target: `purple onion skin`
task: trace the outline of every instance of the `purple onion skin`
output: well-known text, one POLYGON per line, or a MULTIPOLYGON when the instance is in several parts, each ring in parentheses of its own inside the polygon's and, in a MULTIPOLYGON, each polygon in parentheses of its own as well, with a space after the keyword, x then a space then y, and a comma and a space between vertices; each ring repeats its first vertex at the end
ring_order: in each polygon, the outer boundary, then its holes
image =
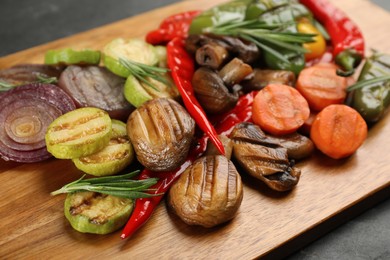
MULTIPOLYGON (((36 150, 32 144, 30 150, 28 149, 29 144, 19 144, 14 147, 10 147, 12 142, 3 143, 4 138, 10 138, 5 131, 4 121, 7 118, 7 114, 3 114, 3 110, 12 111, 8 106, 18 106, 14 108, 16 109, 20 108, 21 104, 20 100, 29 100, 29 107, 34 101, 41 105, 48 106, 48 110, 58 109, 62 115, 72 110, 77 109, 71 97, 60 88, 52 84, 36 83, 32 83, 22 86, 16 87, 0 95, 1 100, 0 107, 0 136, 4 137, 0 139, 0 156, 3 160, 27 163, 39 162, 47 159, 51 157, 51 154, 43 147, 36 150), (25 145, 22 149, 17 146, 25 145)), ((49 126, 45 124, 46 125, 41 126, 46 128, 49 126)), ((51 124, 51 121, 46 123, 51 124)), ((35 140, 38 142, 42 140, 35 140)))

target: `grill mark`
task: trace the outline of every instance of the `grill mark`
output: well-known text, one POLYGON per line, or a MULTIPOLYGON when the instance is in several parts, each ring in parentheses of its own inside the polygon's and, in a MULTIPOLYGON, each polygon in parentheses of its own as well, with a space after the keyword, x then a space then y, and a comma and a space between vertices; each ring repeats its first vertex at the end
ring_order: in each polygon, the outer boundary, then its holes
POLYGON ((172 122, 172 123, 174 127, 173 131, 175 135, 173 139, 172 137, 173 140, 177 138, 175 137, 181 137, 185 131, 185 126, 182 120, 182 116, 180 116, 180 114, 179 107, 175 104, 171 102, 168 102, 169 106, 168 108, 171 109, 172 113, 175 116, 171 117, 171 121, 175 120, 175 123, 172 122))
MULTIPOLYGON (((87 131, 83 131, 79 134, 75 135, 73 135, 67 138, 63 138, 53 141, 52 140, 50 144, 57 144, 64 143, 78 139, 80 139, 86 136, 91 135, 97 134, 105 131, 108 128, 104 125, 97 128, 90 129, 87 131)), ((87 143, 89 143, 92 141, 88 139, 84 141, 87 143)))
POLYGON ((200 185, 201 188, 200 191, 198 202, 196 207, 199 211, 200 210, 203 208, 204 202, 203 204, 203 199, 207 182, 206 177, 207 179, 207 160, 203 159, 201 162, 201 168, 202 182, 200 185))
POLYGON ((64 130, 71 130, 78 126, 86 123, 90 121, 104 116, 104 113, 99 111, 98 112, 91 115, 80 118, 71 122, 65 122, 62 124, 58 126, 54 126, 54 127, 50 129, 50 132, 54 132, 64 130))
MULTIPOLYGON (((146 128, 146 125, 144 121, 145 126, 145 128, 150 136, 150 132, 154 133, 158 140, 159 139, 163 137, 160 132, 158 127, 159 119, 153 115, 153 111, 150 109, 154 107, 152 106, 146 106, 146 113, 147 117, 146 118, 152 123, 149 125, 152 125, 153 129, 150 129, 146 128), (151 131, 152 130, 154 131, 151 131)), ((161 105, 159 101, 156 105, 158 112, 156 113, 161 113, 158 111, 161 111, 161 105)), ((150 142, 150 138, 147 138, 149 139, 150 142)), ((145 120, 141 120, 143 121, 145 120)))

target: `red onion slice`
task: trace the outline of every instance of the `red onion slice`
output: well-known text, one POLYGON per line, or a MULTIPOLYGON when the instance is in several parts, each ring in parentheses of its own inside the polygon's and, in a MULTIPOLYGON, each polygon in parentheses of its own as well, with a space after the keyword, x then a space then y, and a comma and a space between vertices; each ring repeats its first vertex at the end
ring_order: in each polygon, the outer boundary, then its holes
POLYGON ((21 65, 16 65, 12 67, 0 70, 0 81, 4 81, 10 84, 15 85, 20 85, 35 82, 38 80, 37 75, 41 75, 47 77, 54 77, 58 78, 63 70, 63 67, 58 67, 41 64, 19 64, 21 65))
POLYGON ((61 89, 55 85, 38 83, 33 83, 12 89, 6 92, 1 95, 0 112, 0 155, 2 159, 20 162, 36 162, 44 160, 52 156, 46 151, 45 140, 45 135, 48 125, 57 117, 76 108, 72 99, 61 89))

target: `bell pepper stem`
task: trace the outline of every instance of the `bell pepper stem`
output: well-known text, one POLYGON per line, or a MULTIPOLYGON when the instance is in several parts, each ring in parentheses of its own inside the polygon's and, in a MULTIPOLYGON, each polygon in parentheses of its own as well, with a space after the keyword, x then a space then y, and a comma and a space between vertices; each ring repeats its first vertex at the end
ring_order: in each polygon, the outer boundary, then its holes
POLYGON ((362 59, 362 56, 354 50, 352 49, 346 49, 338 54, 335 59, 336 64, 338 64, 341 68, 337 70, 336 74, 340 76, 347 77, 353 75, 355 71, 355 69, 360 63, 362 59))

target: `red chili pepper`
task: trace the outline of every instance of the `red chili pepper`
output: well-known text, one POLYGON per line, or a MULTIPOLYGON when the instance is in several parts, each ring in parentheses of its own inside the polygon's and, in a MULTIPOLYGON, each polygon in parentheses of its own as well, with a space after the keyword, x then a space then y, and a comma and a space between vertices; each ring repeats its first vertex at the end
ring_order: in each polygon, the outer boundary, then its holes
MULTIPOLYGON (((142 225, 146 223, 165 194, 171 186, 180 176, 188 166, 202 154, 203 154, 207 147, 208 136, 204 135, 199 141, 196 147, 191 150, 186 160, 179 169, 168 172, 154 172, 144 169, 138 179, 144 179, 156 177, 159 178, 158 183, 151 188, 155 189, 151 194, 161 194, 161 195, 149 198, 141 198, 136 200, 134 209, 132 214, 121 234, 121 238, 126 238, 138 230, 142 225)), ((216 125, 219 134, 229 134, 237 123, 246 122, 251 121, 252 113, 252 103, 257 91, 254 91, 241 97, 234 108, 230 111, 219 117, 214 119, 219 121, 216 125)))
POLYGON ((335 58, 335 62, 343 69, 338 71, 338 74, 342 76, 349 76, 353 74, 356 68, 364 57, 364 49, 365 51, 364 39, 362 33, 356 24, 341 10, 332 5, 331 3, 326 0, 300 0, 300 2, 310 9, 316 19, 323 24, 330 35, 333 47, 333 54, 335 58))
POLYGON ((184 45, 184 38, 176 37, 167 44, 167 58, 168 66, 170 70, 174 81, 180 93, 186 108, 189 113, 193 118, 202 131, 208 135, 220 153, 224 155, 225 154, 224 147, 217 134, 213 126, 209 121, 203 109, 196 99, 191 82, 194 71, 194 62, 191 56, 186 51, 184 45))
POLYGON ((150 32, 146 35, 146 42, 154 45, 161 44, 166 44, 171 40, 176 37, 187 37, 189 28, 193 18, 198 15, 202 11, 189 11, 177 14, 170 16, 163 20, 158 29, 154 30, 150 32))

